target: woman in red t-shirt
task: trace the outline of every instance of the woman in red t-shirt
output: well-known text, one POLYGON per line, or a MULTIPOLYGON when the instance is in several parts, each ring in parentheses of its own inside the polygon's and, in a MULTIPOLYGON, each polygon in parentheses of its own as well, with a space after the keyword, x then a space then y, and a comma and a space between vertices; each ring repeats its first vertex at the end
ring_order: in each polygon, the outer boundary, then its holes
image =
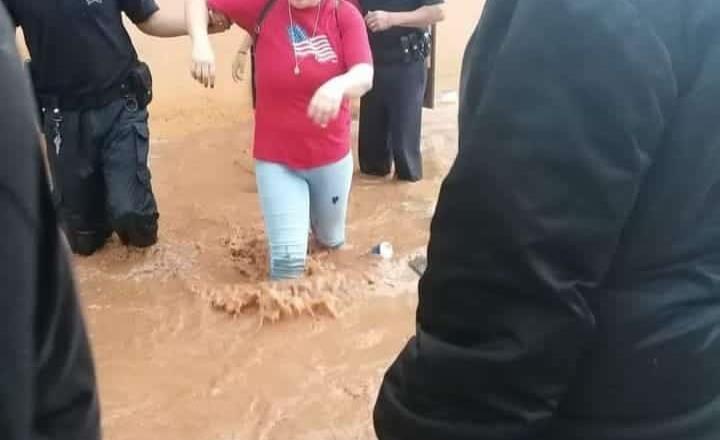
POLYGON ((256 177, 269 242, 270 276, 274 279, 296 278, 304 273, 308 243, 307 234, 311 227, 317 242, 329 248, 339 247, 345 242, 345 222, 353 168, 350 146, 351 113, 349 99, 363 96, 371 87, 373 77, 372 58, 365 26, 359 10, 342 0, 275 0, 263 19, 261 34, 254 32, 267 0, 188 0, 187 9, 193 43, 193 76, 208 87, 214 84, 214 57, 207 33, 208 9, 226 16, 256 37, 256 102, 254 150, 256 177))

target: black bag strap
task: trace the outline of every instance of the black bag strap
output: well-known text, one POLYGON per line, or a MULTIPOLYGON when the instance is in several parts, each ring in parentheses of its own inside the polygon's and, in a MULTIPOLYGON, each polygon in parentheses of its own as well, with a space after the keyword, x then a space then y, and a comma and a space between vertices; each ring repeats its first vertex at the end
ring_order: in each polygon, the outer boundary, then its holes
POLYGON ((334 16, 340 40, 341 46, 338 50, 343 51, 342 58, 344 63, 346 63, 344 52, 344 36, 342 30, 342 26, 340 25, 339 12, 338 13, 340 6, 345 0, 334 0, 334 16))
POLYGON ((262 24, 277 0, 267 0, 263 6, 258 17, 257 21, 253 30, 253 41, 250 48, 251 54, 251 81, 252 103, 254 109, 256 105, 256 92, 255 69, 255 49, 261 32, 262 24))
POLYGON ((260 34, 262 25, 267 15, 277 0, 267 0, 263 6, 261 10, 254 28, 254 33, 253 38, 254 36, 253 45, 254 45, 257 38, 260 34))

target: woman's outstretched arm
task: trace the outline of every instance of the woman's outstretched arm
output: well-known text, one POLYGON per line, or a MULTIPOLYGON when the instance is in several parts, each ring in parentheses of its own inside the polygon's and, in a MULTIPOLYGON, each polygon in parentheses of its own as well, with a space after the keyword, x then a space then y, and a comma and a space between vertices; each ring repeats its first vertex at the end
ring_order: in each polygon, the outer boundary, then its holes
MULTIPOLYGON (((125 11, 128 16, 136 25, 145 34, 157 37, 175 37, 187 35, 188 31, 186 23, 186 5, 180 3, 169 5, 164 5, 159 8, 151 2, 136 1, 134 2, 126 2, 125 11)), ((209 33, 225 32, 230 26, 230 22, 221 14, 216 14, 209 20, 209 33)))
POLYGON ((191 38, 192 42, 192 53, 191 76, 206 87, 214 87, 215 79, 215 56, 209 39, 208 28, 209 15, 208 10, 207 0, 186 0, 186 10, 185 15, 187 31, 191 38))

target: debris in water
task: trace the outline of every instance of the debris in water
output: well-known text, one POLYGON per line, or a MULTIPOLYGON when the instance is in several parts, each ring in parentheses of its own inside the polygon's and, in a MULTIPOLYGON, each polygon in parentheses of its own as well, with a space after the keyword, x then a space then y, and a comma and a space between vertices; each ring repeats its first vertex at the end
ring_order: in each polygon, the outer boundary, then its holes
POLYGON ((427 258, 423 255, 418 255, 410 260, 408 263, 409 267, 417 274, 422 277, 427 268, 427 258))
POLYGON ((379 256, 386 260, 392 258, 394 253, 391 243, 387 242, 381 242, 381 243, 372 248, 371 254, 379 256))

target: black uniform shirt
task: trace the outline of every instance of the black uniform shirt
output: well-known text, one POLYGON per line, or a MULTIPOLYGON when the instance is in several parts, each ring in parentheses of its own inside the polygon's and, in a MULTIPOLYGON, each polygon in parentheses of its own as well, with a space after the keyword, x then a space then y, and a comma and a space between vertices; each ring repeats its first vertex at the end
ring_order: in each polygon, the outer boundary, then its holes
POLYGON ((38 93, 63 96, 73 96, 99 92, 123 80, 137 59, 137 55, 127 32, 123 25, 121 12, 125 12, 131 20, 137 23, 146 20, 159 9, 154 0, 3 0, 16 24, 22 27, 32 60, 32 72, 38 93))
MULTIPOLYGON (((444 0, 360 0, 363 14, 373 11, 380 10, 390 12, 411 12, 425 6, 437 5, 444 3, 444 0)), ((416 32, 417 28, 412 28, 394 27, 386 31, 376 33, 370 32, 370 42, 373 54, 377 55, 383 52, 394 52, 402 49, 401 42, 401 38, 409 33, 416 32)))

